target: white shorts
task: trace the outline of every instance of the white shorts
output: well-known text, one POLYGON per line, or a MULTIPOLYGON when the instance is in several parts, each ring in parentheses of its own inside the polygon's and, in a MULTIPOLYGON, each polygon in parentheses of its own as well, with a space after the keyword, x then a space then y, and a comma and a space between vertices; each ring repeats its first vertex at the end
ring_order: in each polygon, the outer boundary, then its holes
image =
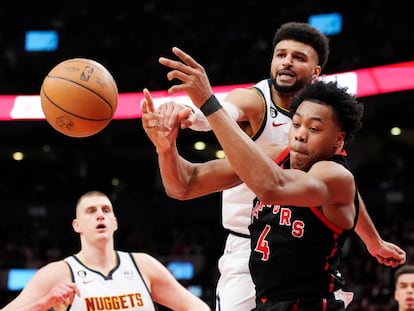
POLYGON ((216 311, 247 311, 252 310, 255 306, 255 287, 252 280, 249 269, 250 245, 250 239, 229 234, 226 241, 224 251, 218 262, 218 267, 220 275, 216 289, 216 311))

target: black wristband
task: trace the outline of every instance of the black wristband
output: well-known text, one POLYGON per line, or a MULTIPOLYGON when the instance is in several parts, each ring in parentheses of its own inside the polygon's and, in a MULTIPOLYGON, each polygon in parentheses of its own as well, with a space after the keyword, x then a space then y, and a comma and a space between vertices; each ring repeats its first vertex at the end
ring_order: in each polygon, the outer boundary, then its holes
POLYGON ((213 113, 222 108, 222 106, 214 94, 209 97, 209 99, 199 108, 206 117, 213 113))

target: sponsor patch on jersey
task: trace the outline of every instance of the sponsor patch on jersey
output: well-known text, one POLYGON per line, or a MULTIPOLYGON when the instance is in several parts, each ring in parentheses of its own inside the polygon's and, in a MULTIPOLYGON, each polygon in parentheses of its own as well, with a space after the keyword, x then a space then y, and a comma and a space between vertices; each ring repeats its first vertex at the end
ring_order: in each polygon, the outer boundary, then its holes
POLYGON ((77 275, 81 278, 85 278, 87 274, 85 270, 79 270, 77 273, 77 275))
POLYGON ((270 114, 272 118, 276 118, 278 114, 278 112, 276 108, 272 107, 270 107, 270 114))

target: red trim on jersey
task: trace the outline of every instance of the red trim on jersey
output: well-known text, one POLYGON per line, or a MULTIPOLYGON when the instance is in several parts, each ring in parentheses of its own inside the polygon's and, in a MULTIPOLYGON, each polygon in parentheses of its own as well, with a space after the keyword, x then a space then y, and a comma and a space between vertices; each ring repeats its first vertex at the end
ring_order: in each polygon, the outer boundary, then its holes
POLYGON ((323 215, 317 207, 310 207, 311 211, 329 228, 336 233, 339 234, 343 232, 343 229, 335 225, 326 218, 327 217, 323 215))
POLYGON ((279 165, 287 156, 289 154, 290 150, 289 146, 288 145, 274 161, 275 163, 279 165))

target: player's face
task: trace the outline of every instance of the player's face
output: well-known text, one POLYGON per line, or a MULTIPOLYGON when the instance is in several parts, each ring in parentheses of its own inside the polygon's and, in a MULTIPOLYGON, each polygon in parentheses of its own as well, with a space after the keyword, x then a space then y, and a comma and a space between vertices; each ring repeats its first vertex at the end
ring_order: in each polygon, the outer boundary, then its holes
POLYGON ((292 124, 289 133, 289 144, 291 151, 290 155, 291 167, 297 169, 308 171, 313 164, 318 161, 327 159, 333 156, 343 141, 345 135, 338 125, 335 121, 333 109, 329 106, 305 100, 300 104, 292 119, 292 124))
POLYGON ((292 40, 281 40, 275 47, 271 65, 271 69, 270 73, 272 84, 278 93, 282 95, 295 93, 301 89, 302 89, 306 82, 316 77, 320 74, 321 69, 318 65, 318 56, 315 50, 309 45, 292 40))
POLYGON ((97 236, 105 238, 112 238, 113 234, 117 229, 117 221, 113 211, 112 205, 109 199, 104 196, 90 196, 82 199, 77 208, 77 217, 74 222, 75 231, 84 235, 85 236, 90 236, 95 237, 97 236))
POLYGON ((395 300, 398 302, 399 310, 414 310, 414 273, 408 273, 406 274, 401 274, 398 278, 394 295, 395 300))

